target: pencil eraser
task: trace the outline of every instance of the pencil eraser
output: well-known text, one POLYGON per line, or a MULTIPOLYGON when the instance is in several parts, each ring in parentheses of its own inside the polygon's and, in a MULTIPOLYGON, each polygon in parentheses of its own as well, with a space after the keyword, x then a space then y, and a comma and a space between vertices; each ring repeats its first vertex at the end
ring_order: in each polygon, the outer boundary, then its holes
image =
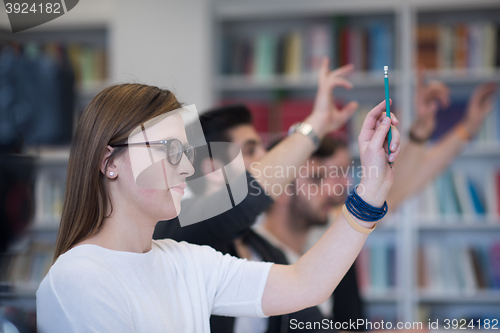
POLYGON ((387 71, 388 70, 388 66, 384 66, 384 71, 387 71))

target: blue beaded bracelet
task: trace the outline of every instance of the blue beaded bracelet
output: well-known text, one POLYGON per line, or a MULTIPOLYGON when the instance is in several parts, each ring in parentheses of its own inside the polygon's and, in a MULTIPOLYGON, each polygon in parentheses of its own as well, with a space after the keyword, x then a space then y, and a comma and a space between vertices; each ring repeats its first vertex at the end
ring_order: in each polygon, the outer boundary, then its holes
POLYGON ((375 222, 383 218, 386 214, 388 209, 387 202, 384 202, 383 206, 379 208, 373 206, 365 202, 357 193, 357 186, 351 193, 348 197, 345 203, 346 207, 351 214, 357 218, 364 221, 371 222, 375 222))

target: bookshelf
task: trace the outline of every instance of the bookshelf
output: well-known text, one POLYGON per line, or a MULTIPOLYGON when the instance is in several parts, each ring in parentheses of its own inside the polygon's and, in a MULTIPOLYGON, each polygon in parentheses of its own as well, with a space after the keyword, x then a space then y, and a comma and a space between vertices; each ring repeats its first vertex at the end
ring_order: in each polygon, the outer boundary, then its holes
MULTIPOLYGON (((36 332, 35 311, 35 294, 39 284, 51 266, 62 207, 72 131, 63 142, 41 143, 34 141, 24 150, 24 155, 34 160, 33 199, 33 215, 31 223, 26 227, 22 235, 11 244, 7 252, 0 254, 0 315, 10 320, 23 332, 36 332)), ((36 47, 38 57, 52 57, 56 49, 65 49, 74 81, 74 96, 71 105, 63 110, 67 115, 67 121, 62 125, 69 127, 74 132, 81 113, 94 95, 108 84, 108 30, 105 24, 92 21, 91 24, 52 25, 48 28, 33 29, 13 35, 0 30, 0 47, 9 43, 19 50, 18 56, 24 56, 28 47, 36 47)))
MULTIPOLYGON (((305 100, 313 100, 316 87, 314 72, 314 56, 322 50, 313 40, 327 41, 329 56, 333 55, 335 68, 342 64, 342 57, 365 65, 349 78, 355 87, 351 92, 338 88, 335 93, 341 103, 355 99, 360 102, 359 120, 355 117, 346 131, 348 140, 355 143, 356 124, 370 108, 384 98, 382 68, 366 66, 377 61, 339 53, 344 26, 348 27, 347 37, 355 40, 350 42, 360 48, 359 33, 372 36, 370 29, 381 20, 388 29, 389 47, 390 76, 391 93, 398 118, 401 122, 401 132, 406 134, 412 121, 414 79, 415 73, 413 65, 419 57, 419 26, 427 25, 452 27, 461 23, 467 27, 472 26, 478 43, 477 32, 489 29, 477 26, 479 22, 487 22, 490 26, 500 27, 500 2, 493 0, 435 0, 377 1, 355 0, 347 2, 316 0, 306 2, 296 1, 247 1, 214 0, 213 5, 213 100, 219 103, 247 102, 254 115, 257 129, 263 133, 265 139, 286 131, 287 117, 291 113, 302 120, 310 111, 305 100), (302 35, 301 43, 310 46, 309 52, 299 47, 301 54, 300 69, 278 65, 279 61, 266 65, 264 55, 287 62, 282 49, 293 49, 290 35, 295 32, 302 35), (303 105, 303 111, 282 107, 283 100, 292 102, 297 101, 303 105), (320 30, 326 26, 330 27, 330 31, 320 30)), ((369 318, 376 319, 426 322, 430 318, 467 318, 482 313, 486 316, 500 312, 500 300, 497 289, 479 289, 471 295, 441 295, 437 293, 424 294, 418 287, 418 276, 420 269, 416 263, 419 250, 422 244, 453 236, 461 239, 461 245, 473 247, 487 239, 490 244, 500 241, 500 218, 495 214, 479 214, 475 216, 455 216, 455 223, 442 223, 443 216, 428 217, 419 208, 420 198, 413 198, 400 208, 394 217, 397 223, 378 229, 370 236, 365 249, 387 245, 395 248, 390 265, 394 265, 396 284, 380 292, 366 287, 362 292, 369 318)), ((472 61, 459 66, 448 60, 448 66, 435 66, 426 77, 443 81, 452 89, 452 101, 465 100, 476 85, 486 81, 500 82, 500 65, 488 66, 488 62, 472 61)), ((485 169, 500 170, 500 138, 488 128, 468 145, 452 166, 452 170, 463 170, 467 176, 474 173, 474 168, 480 169, 479 176, 485 169)), ((479 193, 485 192, 485 180, 473 179, 479 183, 479 193)), ((351 153, 355 160, 360 157, 355 144, 351 153)), ((476 52, 468 57, 484 58, 476 52)), ((494 111, 495 117, 500 117, 500 109, 494 111)))

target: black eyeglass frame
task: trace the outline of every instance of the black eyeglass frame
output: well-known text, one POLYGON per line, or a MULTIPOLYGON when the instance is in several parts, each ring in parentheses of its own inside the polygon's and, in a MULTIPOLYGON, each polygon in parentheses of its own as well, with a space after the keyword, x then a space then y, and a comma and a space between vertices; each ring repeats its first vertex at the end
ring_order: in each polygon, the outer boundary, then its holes
POLYGON ((182 159, 182 155, 186 155, 186 156, 192 165, 196 156, 196 150, 194 146, 188 145, 182 145, 181 141, 177 139, 170 139, 168 140, 163 140, 144 142, 134 143, 114 144, 109 146, 114 147, 119 147, 138 146, 142 146, 146 145, 148 148, 153 145, 158 146, 166 146, 166 153, 167 161, 172 165, 178 165, 182 159), (172 143, 176 141, 180 143, 182 148, 182 153, 181 157, 177 163, 173 163, 170 157, 170 147, 172 143), (192 148, 193 154, 191 161, 186 153, 189 148, 192 148))

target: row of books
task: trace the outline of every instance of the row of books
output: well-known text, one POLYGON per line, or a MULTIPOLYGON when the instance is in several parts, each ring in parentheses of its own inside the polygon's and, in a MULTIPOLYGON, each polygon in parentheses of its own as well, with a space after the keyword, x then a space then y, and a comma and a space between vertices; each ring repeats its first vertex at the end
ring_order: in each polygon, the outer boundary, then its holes
POLYGON ((384 21, 373 22, 364 26, 347 24, 344 18, 334 18, 330 22, 316 23, 302 30, 294 30, 283 33, 260 32, 250 37, 229 33, 222 37, 221 54, 221 74, 226 75, 244 75, 259 78, 264 78, 276 75, 298 76, 303 74, 316 73, 320 67, 322 58, 327 55, 331 60, 332 66, 336 67, 351 63, 360 71, 367 71, 382 70, 384 65, 393 66, 393 34, 392 27, 384 21))
POLYGON ((488 245, 462 246, 451 246, 447 244, 426 244, 421 247, 418 252, 418 285, 422 294, 439 295, 474 295, 478 290, 485 289, 489 290, 494 289, 500 289, 500 242, 498 241, 488 245))
MULTIPOLYGON (((104 47, 76 43, 72 43, 68 45, 56 42, 43 43, 31 42, 22 43, 14 42, 9 42, 6 44, 13 48, 17 54, 21 54, 31 61, 39 59, 43 56, 48 56, 52 59, 56 60, 58 64, 64 66, 68 65, 68 70, 73 72, 76 86, 83 88, 89 88, 101 83, 107 79, 107 66, 106 51, 104 47)), ((0 49, 3 47, 0 44, 0 49)))
POLYGON ((486 70, 500 67, 500 26, 492 22, 483 21, 479 22, 463 23, 453 24, 423 24, 418 26, 417 33, 417 54, 418 62, 423 65, 428 69, 441 69, 445 70, 454 69, 461 69, 486 70))
MULTIPOLYGON (((246 99, 244 98, 234 98, 222 101, 221 105, 242 104, 247 106, 251 112, 253 117, 253 123, 259 133, 266 135, 270 133, 284 134, 293 123, 304 120, 311 112, 315 101, 308 99, 296 99, 288 98, 272 102, 246 99)), ((431 139, 434 141, 439 140, 441 136, 451 130, 456 124, 462 120, 465 114, 467 103, 466 101, 455 101, 446 109, 440 110, 437 114, 437 125, 431 139)), ((500 101, 496 101, 494 110, 486 117, 481 128, 476 136, 472 141, 473 143, 486 145, 497 144, 500 140, 500 101)), ((372 109, 374 105, 368 104, 361 104, 357 111, 352 117, 348 125, 336 134, 343 139, 355 139, 360 132, 364 120, 368 112, 372 109)), ((395 113, 398 113, 397 104, 390 109, 395 113)))
POLYGON ((80 44, 70 44, 68 47, 68 53, 73 69, 75 76, 75 81, 78 87, 84 88, 90 88, 97 84, 104 82, 107 78, 107 65, 106 52, 104 47, 99 47, 80 44))
POLYGON ((500 172, 492 169, 487 171, 483 172, 484 183, 482 187, 463 171, 459 170, 446 171, 436 179, 436 181, 426 187, 422 193, 418 196, 418 209, 420 216, 420 222, 423 224, 433 224, 437 223, 446 224, 477 223, 475 224, 485 223, 487 217, 494 221, 500 214, 499 194, 500 186, 500 172))
POLYGON ((38 173, 35 185, 35 217, 33 227, 38 228, 57 228, 61 217, 64 199, 65 183, 65 173, 50 172, 42 170, 38 173))
POLYGON ((375 243, 364 246, 355 262, 358 278, 358 285, 363 293, 373 294, 382 293, 393 290, 396 285, 396 275, 395 264, 396 260, 395 253, 395 248, 393 244, 389 243, 375 243))
POLYGON ((51 266, 54 254, 54 243, 48 243, 34 242, 26 249, 18 253, 5 253, 0 256, 0 292, 6 293, 11 292, 24 292, 33 293, 37 290, 39 285, 51 266))

